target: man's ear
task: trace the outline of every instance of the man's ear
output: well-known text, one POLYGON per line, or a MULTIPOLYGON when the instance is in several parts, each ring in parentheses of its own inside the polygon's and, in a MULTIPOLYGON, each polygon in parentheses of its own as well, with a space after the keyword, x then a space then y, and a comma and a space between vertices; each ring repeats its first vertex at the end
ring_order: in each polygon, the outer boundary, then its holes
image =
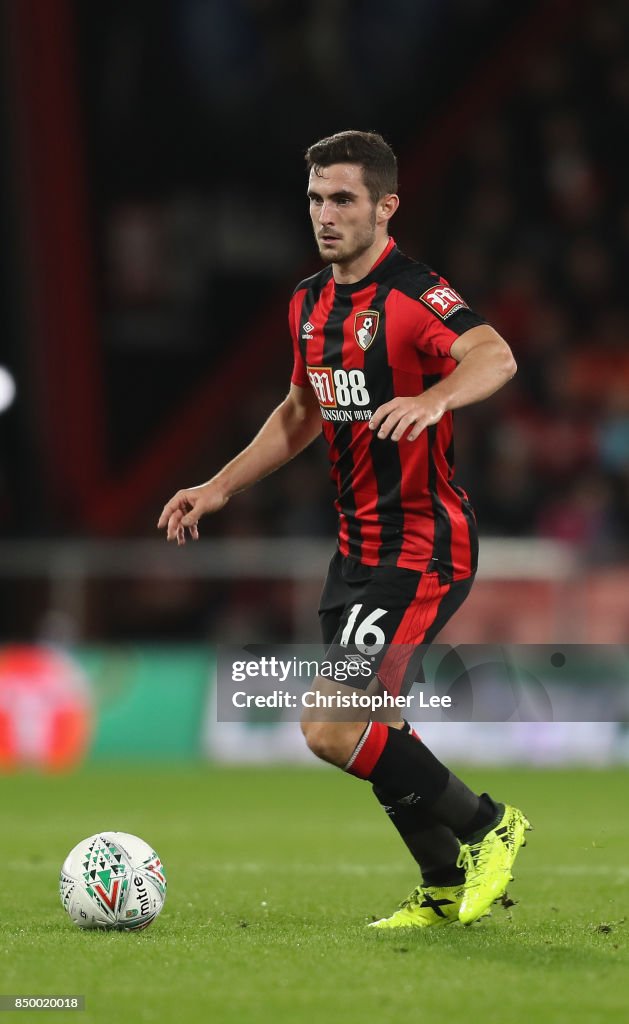
POLYGON ((377 220, 381 223, 389 221, 398 209, 399 205, 399 196, 396 194, 387 194, 377 203, 377 220))

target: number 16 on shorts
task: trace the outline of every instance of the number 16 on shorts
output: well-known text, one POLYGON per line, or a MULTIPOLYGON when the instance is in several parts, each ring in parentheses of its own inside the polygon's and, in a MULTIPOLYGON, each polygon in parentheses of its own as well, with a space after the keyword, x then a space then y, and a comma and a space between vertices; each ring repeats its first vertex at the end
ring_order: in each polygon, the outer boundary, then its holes
POLYGON ((363 655, 375 655, 381 651, 386 642, 386 637, 384 631, 377 623, 387 613, 386 609, 379 608, 366 612, 362 617, 363 603, 356 603, 351 606, 346 624, 341 635, 340 642, 341 646, 346 647, 352 642, 363 655))

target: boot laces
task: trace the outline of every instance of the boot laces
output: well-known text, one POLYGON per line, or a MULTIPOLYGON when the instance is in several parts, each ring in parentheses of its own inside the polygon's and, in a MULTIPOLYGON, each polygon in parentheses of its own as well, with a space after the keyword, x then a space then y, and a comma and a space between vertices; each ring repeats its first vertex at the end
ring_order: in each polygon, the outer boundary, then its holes
POLYGON ((483 873, 485 865, 490 853, 490 844, 482 841, 472 844, 462 844, 457 859, 457 867, 465 869, 466 875, 466 889, 478 884, 479 880, 483 873))
POLYGON ((418 885, 402 902, 399 909, 414 908, 412 907, 420 906, 424 896, 424 890, 422 885, 418 885))

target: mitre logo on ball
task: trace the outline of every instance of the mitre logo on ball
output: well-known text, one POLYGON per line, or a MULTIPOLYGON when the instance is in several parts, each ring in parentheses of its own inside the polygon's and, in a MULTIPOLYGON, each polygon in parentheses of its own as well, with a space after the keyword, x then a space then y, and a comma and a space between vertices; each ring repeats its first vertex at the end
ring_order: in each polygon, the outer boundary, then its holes
POLYGON ((355 313, 354 328, 354 332, 357 343, 363 350, 367 350, 373 342, 377 332, 379 321, 379 311, 367 310, 355 313))

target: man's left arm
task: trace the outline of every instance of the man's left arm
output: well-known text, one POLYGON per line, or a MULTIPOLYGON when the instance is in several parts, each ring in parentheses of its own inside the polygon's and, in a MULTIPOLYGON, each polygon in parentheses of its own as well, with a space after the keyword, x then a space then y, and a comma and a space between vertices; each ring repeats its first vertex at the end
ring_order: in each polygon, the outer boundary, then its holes
POLYGON ((419 396, 398 397, 378 408, 370 421, 370 428, 377 433, 378 438, 398 441, 405 436, 408 441, 414 441, 425 428, 437 423, 446 412, 483 400, 498 390, 514 376, 517 366, 509 346, 491 326, 484 324, 468 330, 455 339, 449 353, 458 364, 451 373, 419 396))

